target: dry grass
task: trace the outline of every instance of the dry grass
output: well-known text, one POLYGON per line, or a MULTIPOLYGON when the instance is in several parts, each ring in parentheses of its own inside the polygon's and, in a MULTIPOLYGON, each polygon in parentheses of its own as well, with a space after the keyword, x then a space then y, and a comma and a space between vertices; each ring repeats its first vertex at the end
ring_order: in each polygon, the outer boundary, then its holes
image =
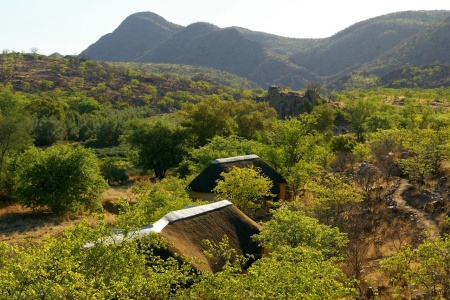
MULTIPOLYGON (((63 216, 56 216, 47 210, 33 210, 19 205, 10 201, 4 201, 0 203, 0 242, 6 242, 12 244, 23 244, 31 242, 39 241, 43 236, 47 235, 58 236, 68 228, 74 224, 86 218, 86 216, 81 214, 79 215, 67 214, 63 216)), ((124 199, 130 201, 135 201, 135 195, 131 192, 132 184, 124 186, 110 187, 102 196, 102 204, 105 210, 104 214, 105 220, 108 224, 114 223, 118 210, 114 203, 120 199, 124 199)))
POLYGON ((0 209, 0 241, 15 244, 23 244, 32 241, 36 241, 40 239, 45 235, 49 235, 56 236, 60 234, 68 227, 72 224, 81 220, 82 216, 69 215, 61 216, 56 216, 45 210, 34 210, 27 208, 25 208, 17 204, 10 204, 0 209))

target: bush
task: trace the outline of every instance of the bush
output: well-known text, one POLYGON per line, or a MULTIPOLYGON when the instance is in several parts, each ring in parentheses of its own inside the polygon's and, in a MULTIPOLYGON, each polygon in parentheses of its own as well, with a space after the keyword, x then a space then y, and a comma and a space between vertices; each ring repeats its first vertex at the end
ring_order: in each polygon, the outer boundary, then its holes
POLYGON ((107 181, 109 185, 116 184, 125 184, 128 180, 129 178, 126 172, 126 168, 119 162, 113 159, 108 159, 102 163, 101 168, 101 172, 103 176, 107 181))
POLYGON ((107 187, 107 183, 101 175, 98 160, 91 150, 81 147, 77 147, 73 148, 68 146, 58 145, 43 150, 32 148, 26 151, 18 158, 14 181, 14 194, 17 199, 22 205, 33 208, 40 207, 49 207, 54 213, 69 212, 76 212, 86 207, 93 209, 101 207, 99 196, 107 187))

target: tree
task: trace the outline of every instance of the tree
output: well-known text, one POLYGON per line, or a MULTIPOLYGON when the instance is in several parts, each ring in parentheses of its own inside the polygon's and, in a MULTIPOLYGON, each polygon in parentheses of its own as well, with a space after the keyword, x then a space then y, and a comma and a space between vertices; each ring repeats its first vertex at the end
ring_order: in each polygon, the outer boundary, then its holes
POLYGON ((450 135, 450 130, 444 130, 437 132, 431 129, 417 129, 409 132, 404 132, 403 138, 405 143, 401 144, 409 150, 408 156, 397 160, 397 162, 404 173, 407 174, 410 180, 419 184, 424 184, 428 176, 439 172, 441 163, 450 156, 448 144, 448 139, 450 135))
POLYGON ((253 210, 261 207, 265 202, 265 198, 271 196, 270 191, 272 187, 272 181, 263 175, 255 168, 243 168, 235 167, 227 173, 224 172, 220 175, 225 179, 217 181, 217 186, 212 190, 215 194, 216 198, 229 200, 245 213, 251 214, 253 210))
POLYGON ((324 105, 316 106, 314 107, 311 113, 312 115, 316 116, 316 120, 317 120, 315 125, 314 128, 320 132, 325 132, 333 130, 336 126, 334 125, 337 113, 335 109, 331 106, 328 104, 322 104, 324 105))
POLYGON ((112 231, 110 226, 100 219, 94 227, 86 222, 81 222, 65 232, 58 238, 49 236, 39 243, 16 246, 0 243, 0 299, 118 299, 174 299, 173 295, 187 285, 188 281, 194 281, 197 277, 191 270, 191 265, 181 263, 174 258, 163 259, 153 253, 152 249, 165 249, 167 244, 155 234, 136 240, 129 241, 118 244, 109 244, 97 243, 92 247, 87 249, 84 245, 89 241, 99 241, 112 231))
POLYGON ((165 177, 167 170, 177 166, 183 159, 185 152, 184 144, 186 140, 186 130, 178 126, 159 120, 155 122, 148 122, 142 121, 132 124, 130 132, 125 139, 130 143, 131 147, 137 150, 137 157, 135 161, 135 165, 145 170, 152 170, 157 178, 161 179, 165 177))
POLYGON ((213 274, 204 274, 198 282, 189 289, 181 291, 180 299, 261 299, 307 299, 311 300, 318 299, 356 299, 357 291, 351 287, 352 282, 345 275, 332 261, 325 259, 320 251, 306 247, 299 247, 293 248, 283 247, 276 251, 272 252, 270 256, 264 257, 256 262, 243 274, 235 274, 235 269, 227 270, 213 274))
POLYGON ((265 131, 276 118, 277 116, 276 110, 270 107, 268 103, 257 103, 253 101, 247 100, 243 100, 235 103, 236 109, 236 116, 235 118, 238 126, 237 131, 237 135, 243 137, 247 139, 259 140, 261 137, 261 133, 265 131))
POLYGON ((369 144, 372 154, 375 159, 375 164, 382 174, 387 185, 389 186, 391 179, 395 172, 398 168, 396 161, 396 157, 399 154, 402 147, 402 140, 398 130, 385 130, 371 135, 369 144))
POLYGON ((25 101, 21 99, 9 91, 0 92, 0 178, 3 173, 5 160, 12 152, 19 151, 30 145, 32 140, 30 135, 31 125, 30 119, 25 110, 25 101))
POLYGON ((233 117, 236 103, 235 102, 227 101, 221 99, 216 95, 210 97, 203 101, 197 104, 185 104, 179 113, 182 120, 181 124, 188 129, 195 139, 194 143, 198 146, 202 146, 206 144, 208 140, 218 135, 223 136, 229 136, 236 132, 237 124, 233 117))
POLYGON ((343 212, 350 207, 362 201, 362 197, 356 185, 348 181, 345 177, 337 175, 324 176, 319 182, 313 182, 308 186, 308 190, 311 203, 309 205, 308 209, 312 210, 317 217, 322 221, 328 224, 332 224, 336 226, 343 225, 343 222, 347 219, 343 216, 343 212))
POLYGON ((351 122, 351 126, 353 131, 357 136, 357 141, 362 142, 364 138, 363 135, 366 129, 365 124, 368 118, 374 114, 377 110, 378 106, 376 99, 359 99, 349 103, 349 111, 351 122))
POLYGON ((397 286, 397 291, 401 292, 404 296, 411 297, 417 288, 421 292, 426 294, 435 299, 449 299, 450 295, 450 251, 450 236, 447 234, 442 237, 433 238, 429 237, 420 245, 416 249, 412 249, 410 245, 406 244, 398 253, 382 261, 382 268, 389 276, 393 284, 397 286), (398 285, 406 280, 407 284, 402 286, 398 285))
POLYGON ((328 258, 341 256, 344 248, 348 241, 345 233, 341 233, 338 228, 320 224, 317 219, 309 217, 298 211, 292 211, 287 208, 281 208, 273 212, 273 219, 265 223, 260 233, 253 238, 262 246, 267 248, 268 250, 273 251, 286 246, 293 248, 301 246, 315 249, 322 252, 328 258))
POLYGON ((209 143, 203 146, 190 151, 190 159, 182 166, 188 169, 184 175, 191 173, 195 174, 199 173, 207 167, 214 160, 218 158, 232 157, 237 156, 254 154, 258 155, 266 153, 266 149, 265 144, 233 135, 228 137, 217 136, 211 139, 209 143))
POLYGON ((93 152, 82 147, 77 147, 73 148, 68 146, 58 145, 43 150, 32 148, 24 152, 18 159, 15 174, 14 186, 15 190, 14 193, 20 203, 25 206, 33 208, 48 206, 54 213, 60 213, 70 211, 78 211, 85 207, 98 208, 100 205, 99 195, 107 188, 107 184, 101 175, 98 160, 93 152))

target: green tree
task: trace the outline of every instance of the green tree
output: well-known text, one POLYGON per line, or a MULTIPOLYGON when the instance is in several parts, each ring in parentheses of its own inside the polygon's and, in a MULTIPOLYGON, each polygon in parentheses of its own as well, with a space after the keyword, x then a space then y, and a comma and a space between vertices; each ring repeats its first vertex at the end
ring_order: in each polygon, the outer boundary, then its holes
POLYGON ((323 222, 337 226, 342 226, 346 219, 343 213, 352 206, 362 201, 362 196, 358 187, 353 183, 348 181, 346 177, 335 175, 329 175, 323 177, 320 181, 312 182, 308 187, 308 193, 306 202, 308 203, 306 209, 312 210, 314 214, 323 222))
POLYGON ((408 157, 398 159, 397 162, 405 174, 407 174, 410 180, 419 184, 424 184, 427 177, 438 173, 442 162, 450 156, 448 142, 450 135, 450 130, 442 130, 438 132, 431 129, 415 129, 417 130, 403 132, 403 143, 402 145, 408 149, 409 153, 408 157))
POLYGON ((66 130, 64 121, 60 120, 53 116, 48 117, 44 116, 38 119, 35 119, 33 131, 32 132, 36 146, 48 146, 52 145, 58 141, 64 140, 66 136, 67 131, 66 130))
POLYGON ((255 262, 244 274, 237 274, 234 267, 215 274, 204 274, 199 282, 195 284, 189 289, 180 292, 180 299, 192 298, 209 299, 308 299, 356 299, 357 291, 351 287, 352 283, 339 268, 334 265, 333 261, 326 259, 320 251, 307 247, 290 248, 285 246, 255 262))
POLYGON ((225 179, 217 181, 217 185, 213 190, 216 198, 229 200, 245 213, 250 214, 256 209, 261 208, 265 203, 266 197, 271 197, 270 190, 272 187, 272 181, 263 175, 255 168, 245 168, 233 167, 228 173, 224 172, 220 175, 225 179))
POLYGON ((152 170, 157 178, 161 179, 164 178, 168 169, 176 167, 183 159, 185 152, 186 131, 181 127, 159 120, 155 122, 148 122, 142 121, 133 123, 129 133, 126 138, 131 147, 137 150, 137 157, 135 161, 135 165, 145 170, 152 170))
POLYGON ((57 145, 43 150, 32 148, 23 153, 18 159, 15 172, 14 189, 14 193, 20 203, 25 206, 33 208, 48 206, 54 213, 58 213, 70 211, 78 211, 84 207, 88 207, 97 209, 100 205, 99 195, 107 188, 107 184, 101 175, 98 160, 94 154, 88 149, 81 147, 72 148, 68 146, 57 145))
POLYGON ((110 226, 99 220, 94 228, 86 222, 82 222, 64 233, 59 238, 49 237, 36 244, 23 246, 12 246, 5 243, 0 243, 0 299, 7 299, 156 299, 168 299, 189 282, 195 280, 196 275, 192 273, 189 264, 180 264, 175 258, 163 259, 152 253, 154 248, 165 249, 168 245, 156 235, 152 235, 142 238, 138 241, 129 241, 118 244, 95 243, 89 248, 84 247, 88 241, 98 241, 111 232, 110 226))
POLYGON ((428 295, 434 299, 450 299, 450 236, 447 234, 442 237, 433 238, 429 237, 414 250, 411 246, 407 244, 397 253, 390 257, 383 260, 382 265, 383 270, 387 273, 390 278, 392 283, 396 286, 396 290, 404 296, 409 297, 413 296, 418 291, 428 295), (407 281, 406 285, 400 283, 407 281))
POLYGON ((265 223, 260 233, 253 238, 262 246, 266 247, 270 252, 286 246, 293 248, 301 246, 312 248, 322 252, 327 258, 342 256, 342 252, 348 241, 346 234, 340 232, 338 228, 320 224, 317 219, 310 217, 299 211, 293 211, 287 208, 281 208, 273 212, 273 219, 265 223))
POLYGON ((187 206, 200 205, 207 204, 207 202, 192 199, 185 187, 187 184, 185 180, 175 177, 167 177, 154 184, 150 184, 143 182, 136 184, 133 191, 137 196, 138 203, 131 205, 127 202, 122 204, 122 211, 117 217, 117 225, 121 228, 128 228, 133 229, 152 224, 171 211, 183 209, 187 206))
POLYGON ((120 144, 120 137, 123 133, 124 125, 124 121, 116 115, 110 115, 101 121, 99 126, 96 131, 96 138, 99 143, 106 145, 111 145, 111 146, 120 144))
POLYGON ((10 154, 23 149, 31 144, 32 139, 30 134, 31 128, 31 121, 25 109, 26 103, 24 99, 21 99, 9 91, 0 92, 0 177, 3 177, 4 163, 6 159, 10 154))
POLYGON ((238 127, 237 130, 237 135, 243 137, 247 139, 260 140, 263 132, 268 129, 271 125, 276 119, 277 115, 276 110, 270 107, 268 103, 257 103, 253 101, 249 100, 243 100, 235 103, 236 115, 235 119, 238 127))
POLYGON ((378 104, 376 99, 359 99, 355 101, 349 102, 349 113, 351 121, 351 127, 353 131, 357 136, 357 140, 361 142, 364 138, 363 135, 365 132, 365 124, 369 117, 371 117, 378 109, 379 104, 378 104))
POLYGON ((203 146, 190 151, 190 159, 183 164, 183 167, 189 169, 182 173, 186 175, 190 173, 197 174, 204 170, 214 160, 218 158, 222 158, 254 154, 258 155, 266 153, 266 146, 262 143, 233 135, 228 137, 217 136, 211 139, 209 143, 203 146))
POLYGON ((317 121, 314 127, 320 132, 324 132, 333 130, 335 127, 334 123, 335 123, 336 116, 337 112, 336 111, 333 107, 328 104, 322 104, 324 105, 315 106, 312 111, 311 114, 315 116, 317 121))
POLYGON ((197 104, 185 104, 179 113, 181 117, 181 123, 184 127, 188 128, 190 132, 194 137, 194 143, 198 146, 204 146, 209 140, 218 135, 223 136, 228 136, 234 134, 236 131, 238 126, 234 118, 235 102, 227 101, 220 99, 216 94, 197 104))

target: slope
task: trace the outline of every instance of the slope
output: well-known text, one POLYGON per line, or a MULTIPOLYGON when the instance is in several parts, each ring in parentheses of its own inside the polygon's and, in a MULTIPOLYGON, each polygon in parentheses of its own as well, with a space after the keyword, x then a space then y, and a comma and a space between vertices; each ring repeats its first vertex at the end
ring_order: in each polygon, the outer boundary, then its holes
POLYGON ((410 65, 420 66, 440 63, 441 64, 450 64, 450 16, 446 20, 419 33, 405 40, 379 58, 361 68, 362 71, 378 74, 383 74, 409 64, 410 65))
POLYGON ((340 73, 345 70, 354 69, 365 63, 370 62, 385 52, 390 50, 402 42, 416 34, 423 31, 450 16, 450 11, 420 11, 416 12, 408 11, 385 15, 357 23, 340 32, 329 38, 325 39, 315 47, 305 51, 300 52, 290 57, 291 62, 301 65, 322 76, 328 76, 340 73))
POLYGON ((131 15, 124 20, 114 32, 107 34, 102 37, 95 43, 89 46, 86 50, 82 51, 80 55, 100 60, 109 61, 133 61, 146 52, 156 47, 171 37, 175 33, 182 29, 182 26, 171 23, 158 15, 150 12, 142 12, 131 15))

